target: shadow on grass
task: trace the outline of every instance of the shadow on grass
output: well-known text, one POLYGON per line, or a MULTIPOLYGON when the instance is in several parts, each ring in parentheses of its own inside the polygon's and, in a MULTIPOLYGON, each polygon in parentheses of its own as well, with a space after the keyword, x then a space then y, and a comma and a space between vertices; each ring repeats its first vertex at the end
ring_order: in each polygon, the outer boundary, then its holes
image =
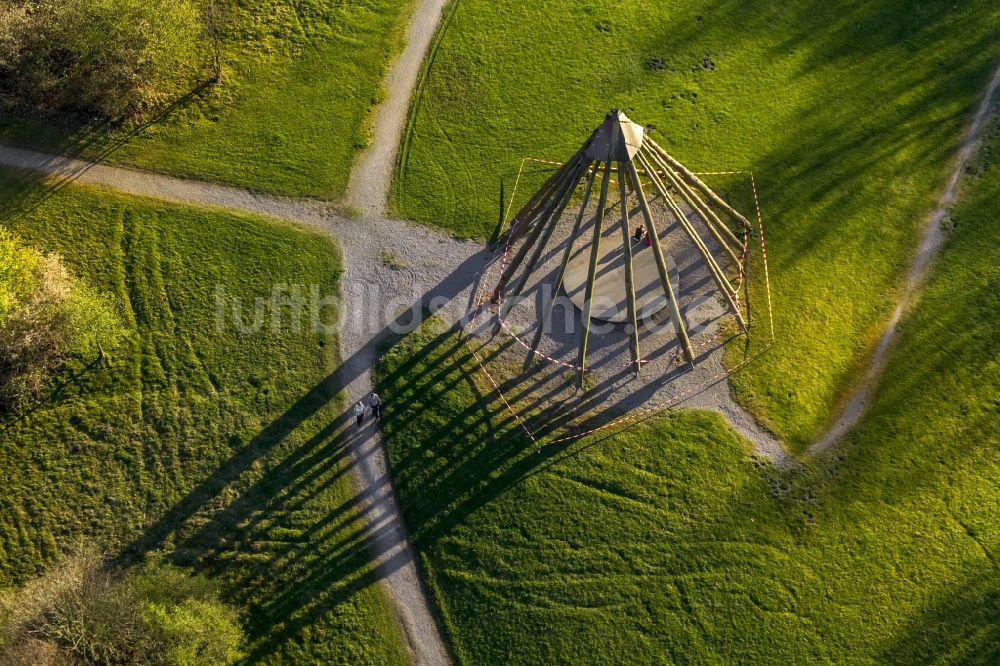
MULTIPOLYGON (((628 408, 620 406, 610 383, 597 385, 567 407, 553 396, 575 385, 577 376, 556 365, 517 374, 498 385, 518 417, 514 416, 496 391, 482 378, 477 361, 460 330, 433 321, 382 360, 378 390, 391 398, 385 406, 383 428, 391 442, 396 437, 407 444, 390 447, 392 474, 413 540, 421 549, 443 537, 468 516, 542 468, 580 452, 581 446, 571 441, 540 445, 572 422, 574 431, 586 431, 606 425, 628 408), (536 439, 529 438, 518 418, 524 419, 536 439), (471 394, 474 399, 464 404, 456 395, 471 394)), ((663 386, 689 371, 685 365, 645 385, 627 399, 645 401, 663 386)), ((484 347, 479 356, 484 366, 495 362, 516 343, 507 337, 484 347)), ((607 440, 617 429, 589 439, 586 447, 607 440)), ((651 418, 651 414, 629 424, 651 418)))
MULTIPOLYGON (((51 124, 57 127, 58 138, 40 142, 28 140, 18 135, 12 137, 0 132, 0 140, 11 145, 52 153, 51 159, 39 162, 39 168, 58 167, 58 175, 46 177, 33 174, 24 178, 31 186, 25 187, 17 196, 7 197, 2 211, 3 215, 16 215, 33 209, 81 176, 93 166, 106 160, 133 138, 168 119, 175 113, 189 106, 214 85, 215 81, 209 79, 196 84, 193 88, 162 106, 141 121, 134 124, 124 124, 120 122, 82 119, 77 116, 53 116, 51 124), (67 158, 85 160, 69 168, 66 162, 67 158)), ((16 123, 21 116, 8 112, 0 117, 16 123)))
POLYGON ((958 586, 939 597, 938 601, 914 618, 896 640, 879 658, 885 663, 928 664, 957 663, 1000 664, 1000 626, 996 623, 1000 613, 1000 591, 994 569, 986 569, 970 576, 958 586))
MULTIPOLYGON (((149 551, 164 550, 172 560, 218 577, 230 598, 248 610, 251 638, 250 664, 260 661, 301 637, 318 621, 333 622, 359 592, 412 562, 412 551, 400 547, 408 532, 396 513, 383 511, 385 501, 395 501, 388 471, 369 479, 371 457, 378 451, 377 426, 369 421, 357 428, 350 407, 339 413, 336 408, 345 394, 351 394, 395 329, 407 326, 411 308, 396 321, 367 340, 366 344, 339 363, 338 367, 245 443, 234 441, 235 452, 120 551, 121 562, 140 561, 149 551), (361 493, 345 492, 350 474, 363 480, 361 493)), ((418 311, 440 298, 453 299, 475 284, 479 274, 469 268, 484 259, 477 254, 418 299, 418 311)))
POLYGON ((0 432, 7 430, 21 422, 39 410, 53 404, 61 397, 68 388, 75 385, 105 361, 103 355, 95 358, 77 369, 62 373, 59 380, 53 388, 45 395, 29 402, 25 409, 19 411, 10 407, 6 408, 0 407, 0 432))
POLYGON ((367 524, 368 500, 389 488, 388 479, 344 502, 343 479, 359 461, 353 451, 369 436, 373 424, 356 429, 352 416, 346 411, 327 421, 328 409, 351 379, 341 371, 342 367, 321 381, 224 462, 121 551, 120 560, 125 563, 141 560, 147 552, 164 548, 173 561, 219 577, 231 598, 248 609, 253 648, 247 662, 258 662, 338 606, 406 562, 402 556, 377 570, 371 565, 387 542, 379 537, 396 533, 393 523, 367 524))

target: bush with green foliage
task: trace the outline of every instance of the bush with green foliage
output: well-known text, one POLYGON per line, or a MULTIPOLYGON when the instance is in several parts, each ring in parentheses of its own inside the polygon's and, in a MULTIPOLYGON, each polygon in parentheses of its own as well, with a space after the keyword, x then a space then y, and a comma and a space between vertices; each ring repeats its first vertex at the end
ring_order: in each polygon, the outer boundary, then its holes
POLYGON ((127 333, 110 301, 101 294, 71 277, 58 253, 44 254, 22 243, 14 236, 0 227, 0 405, 18 406, 35 397, 45 388, 52 373, 70 356, 93 358, 113 348, 127 333))
POLYGON ((15 237, 0 226, 0 329, 4 326, 11 313, 19 302, 31 291, 32 279, 37 267, 39 255, 36 251, 24 245, 15 237))
POLYGON ((111 567, 96 550, 81 549, 20 590, 0 595, 0 662, 42 664, 158 664, 174 666, 214 666, 234 663, 240 658, 244 637, 235 610, 222 603, 208 580, 192 576, 175 567, 154 560, 126 574, 111 567))
POLYGON ((114 119, 132 116, 168 99, 205 59, 198 54, 203 35, 203 23, 199 7, 191 0, 0 0, 0 94, 7 106, 47 110, 72 111, 114 119))

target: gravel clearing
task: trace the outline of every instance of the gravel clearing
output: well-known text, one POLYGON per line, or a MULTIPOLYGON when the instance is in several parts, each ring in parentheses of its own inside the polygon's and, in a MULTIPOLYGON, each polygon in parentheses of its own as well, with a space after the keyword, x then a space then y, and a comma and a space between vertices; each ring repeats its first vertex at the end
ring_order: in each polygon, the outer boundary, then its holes
MULTIPOLYGON (((646 296, 651 316, 645 317, 640 309, 639 337, 644 369, 637 378, 632 360, 630 324, 592 321, 583 391, 566 378, 576 374, 583 327, 578 303, 583 303, 584 277, 566 285, 557 295, 552 290, 580 206, 572 207, 562 216, 536 267, 532 270, 519 299, 502 303, 506 314, 503 338, 517 337, 521 343, 504 346, 505 363, 498 363, 495 373, 511 393, 528 394, 547 405, 538 424, 527 422, 529 429, 543 430, 551 437, 569 437, 623 418, 622 425, 664 408, 677 405, 707 409, 722 414, 738 432, 755 445, 755 454, 781 466, 791 462, 779 441, 733 400, 722 345, 736 326, 701 254, 657 196, 650 199, 654 219, 661 220, 660 238, 669 262, 677 265, 670 279, 678 297, 680 310, 697 359, 693 366, 682 361, 680 346, 657 274, 637 284, 637 295, 646 296), (520 371, 547 305, 555 298, 551 325, 540 340, 539 353, 545 357, 528 374, 520 371), (549 414, 558 414, 558 423, 544 421, 549 414)), ((601 241, 602 252, 611 258, 622 256, 619 197, 611 197, 601 241)), ((588 265, 597 205, 591 201, 573 247, 570 264, 588 265)), ((720 266, 730 266, 733 284, 739 283, 737 272, 691 210, 686 215, 720 266)), ((624 308, 624 276, 610 271, 611 262, 597 272, 613 284, 614 299, 607 301, 624 308)), ((484 287, 491 292, 498 283, 500 260, 492 266, 484 287)), ((524 278, 524 265, 507 279, 505 295, 524 278)), ((637 203, 630 198, 629 224, 638 223, 637 203)), ((652 252, 641 243, 632 243, 634 253, 652 252)), ((494 326, 488 325, 479 333, 484 342, 494 326)), ((521 242, 508 249, 508 256, 516 255, 521 242)), ((767 315, 756 310, 750 324, 767 315)), ((483 318, 492 324, 497 318, 490 313, 483 318)))

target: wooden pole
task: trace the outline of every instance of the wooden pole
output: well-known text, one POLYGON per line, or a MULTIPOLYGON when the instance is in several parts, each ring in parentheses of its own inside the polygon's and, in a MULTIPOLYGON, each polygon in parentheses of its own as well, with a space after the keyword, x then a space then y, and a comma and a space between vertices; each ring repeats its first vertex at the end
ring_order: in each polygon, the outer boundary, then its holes
MULTIPOLYGON (((657 173, 652 173, 650 179, 657 192, 663 199, 677 219, 682 228, 688 235, 707 263, 721 289, 735 296, 736 292, 720 267, 702 240, 679 207, 669 195, 664 184, 659 179, 657 173)), ((649 165, 641 154, 638 158, 644 167, 649 165)))
POLYGON ((672 308, 671 316, 673 321, 677 337, 680 342, 686 358, 689 363, 694 363, 694 355, 690 340, 682 317, 676 295, 670 283, 669 274, 651 212, 633 163, 629 163, 629 171, 636 185, 635 191, 639 200, 650 238, 651 244, 664 291, 672 308))
POLYGON ((574 244, 585 214, 592 192, 592 186, 597 173, 596 167, 591 171, 592 165, 596 164, 596 161, 587 166, 587 178, 583 200, 573 227, 569 235, 566 248, 554 283, 552 297, 543 314, 540 325, 535 334, 530 351, 524 363, 524 369, 527 369, 534 357, 543 335, 549 324, 557 295, 562 286, 569 261, 571 257, 574 244))
POLYGON ((507 277, 513 276, 519 264, 529 249, 533 249, 532 255, 515 287, 499 305, 497 315, 497 320, 491 332, 491 338, 496 336, 502 327, 502 323, 515 303, 514 300, 526 285, 532 271, 552 233, 564 209, 576 188, 580 174, 590 161, 585 161, 576 166, 575 171, 564 182, 563 188, 559 193, 558 199, 553 201, 555 208, 550 206, 546 216, 538 221, 536 228, 525 242, 514 261, 509 265, 497 286, 493 298, 499 299, 507 277))
MULTIPOLYGON (((555 186, 559 179, 560 173, 564 170, 572 163, 582 158, 597 132, 596 128, 587 140, 579 150, 547 179, 529 200, 515 215, 513 221, 528 219, 524 216, 532 212, 537 207, 538 203, 547 197, 555 186)), ((512 222, 511 226, 513 231, 514 224, 512 222)))
POLYGON ((498 240, 502 237, 505 220, 504 221, 505 213, 505 196, 504 179, 501 175, 500 182, 500 203, 498 211, 498 222, 494 236, 494 240, 498 240))
MULTIPOLYGON (((507 266, 501 276, 493 295, 494 300, 499 299, 501 292, 507 281, 516 271, 533 246, 538 237, 542 231, 549 216, 562 197, 563 190, 559 189, 559 198, 550 198, 546 203, 538 220, 532 227, 530 234, 515 256, 507 266)), ((574 175, 574 171, 570 170, 563 173, 558 184, 560 188, 565 187, 570 178, 574 175)), ((572 165, 574 170, 578 165, 579 159, 575 159, 572 165)), ((575 190, 575 183, 570 183, 575 190)))
POLYGON ((579 352, 579 379, 578 386, 582 388, 584 375, 586 370, 586 355, 589 338, 592 303, 600 245, 612 164, 612 152, 618 137, 618 126, 616 122, 613 127, 608 157, 601 185, 593 235, 589 268, 585 294, 584 308, 582 316, 583 322, 583 335, 579 352))
POLYGON ((559 186, 575 163, 582 159, 585 151, 581 148, 563 165, 556 170, 542 185, 529 200, 515 215, 511 222, 512 242, 523 235, 531 225, 531 221, 536 218, 539 211, 543 211, 548 204, 552 194, 559 186))
POLYGON ((648 145, 668 163, 685 176, 691 183, 705 194, 710 199, 718 205, 734 219, 742 224, 744 229, 748 229, 752 227, 745 217, 733 208, 719 196, 693 173, 682 164, 667 153, 664 149, 647 137, 643 145, 648 145))
MULTIPOLYGON (((711 254, 707 247, 687 220, 683 212, 668 194, 664 186, 655 173, 650 173, 650 179, 654 187, 663 198, 685 232, 692 240, 708 267, 717 285, 724 295, 734 315, 741 330, 746 331, 746 325, 741 312, 735 300, 736 295, 734 289, 711 254)), ((643 157, 639 155, 640 163, 648 170, 648 165, 643 157)))
POLYGON ((640 375, 641 365, 641 356, 636 301, 634 284, 632 240, 629 230, 626 182, 626 170, 619 161, 617 169, 621 202, 621 228, 624 254, 625 276, 625 284, 627 304, 628 322, 632 329, 632 350, 636 376, 640 375))
POLYGON ((532 271, 540 258, 545 247, 578 185, 579 180, 584 170, 590 166, 590 160, 585 160, 577 167, 575 172, 566 185, 563 191, 557 207, 551 214, 545 230, 535 244, 534 251, 528 261, 517 285, 508 295, 508 300, 512 299, 519 295, 526 285, 532 271))
POLYGON ((719 232, 713 223, 726 232, 726 234, 736 242, 738 247, 742 244, 727 226, 722 223, 719 219, 690 188, 687 184, 682 181, 654 152, 650 151, 645 156, 654 161, 653 166, 659 166, 670 181, 673 186, 681 195, 689 206, 703 219, 706 227, 719 244, 738 266, 740 259, 719 232))

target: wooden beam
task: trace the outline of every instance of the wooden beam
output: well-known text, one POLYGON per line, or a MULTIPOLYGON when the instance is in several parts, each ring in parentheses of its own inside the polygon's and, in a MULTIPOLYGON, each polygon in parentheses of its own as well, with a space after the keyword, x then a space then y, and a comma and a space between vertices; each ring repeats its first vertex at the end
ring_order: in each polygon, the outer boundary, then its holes
MULTIPOLYGON (((513 220, 518 220, 525 219, 524 216, 531 212, 531 209, 536 208, 539 202, 549 195, 559 178, 559 173, 573 162, 584 157, 584 155, 591 142, 596 135, 599 128, 594 130, 579 150, 572 156, 549 177, 522 208, 515 215, 513 220)), ((512 231, 516 231, 512 222, 512 231)))
MULTIPOLYGON (((664 184, 659 178, 657 174, 653 173, 650 178, 651 182, 659 195, 663 198, 665 202, 677 219, 679 224, 695 245, 710 268, 720 288, 735 296, 735 290, 699 235, 687 219, 683 212, 669 194, 664 184)), ((649 166, 643 155, 637 156, 641 164, 649 166)))
POLYGON ((581 148, 564 164, 555 171, 542 185, 514 217, 511 224, 511 243, 521 237, 532 227, 531 223, 538 217, 539 211, 543 212, 548 205, 552 196, 559 188, 566 176, 578 162, 584 158, 584 150, 581 148))
MULTIPOLYGON (((650 174, 650 179, 654 187, 663 198, 685 232, 689 236, 708 266, 713 278, 725 297, 741 330, 746 331, 746 324, 735 299, 737 295, 734 289, 711 254, 707 247, 686 218, 683 212, 668 194, 665 187, 655 174, 650 174)), ((637 156, 644 168, 649 166, 642 155, 637 156)))
POLYGON ((544 231, 534 245, 534 251, 529 259, 515 288, 511 290, 507 297, 508 301, 519 295, 526 285, 532 271, 540 258, 545 247, 578 185, 579 180, 583 173, 590 165, 591 160, 585 160, 578 165, 574 174, 568 181, 556 208, 548 218, 548 223, 544 231))
POLYGON ((741 223, 745 229, 751 228, 749 221, 741 214, 733 208, 686 167, 670 155, 661 147, 652 140, 647 137, 643 145, 649 145, 654 150, 675 169, 681 173, 696 187, 731 216, 735 220, 741 223))
MULTIPOLYGON (((575 172, 571 170, 563 173, 558 184, 558 197, 549 197, 538 222, 534 224, 528 236, 513 259, 504 269, 493 295, 494 300, 499 299, 506 282, 517 270, 520 264, 527 255, 545 226, 545 223, 561 199, 566 187, 576 188, 576 183, 571 179, 575 172)), ((579 159, 573 163, 574 170, 578 165, 579 159)))
POLYGON ((499 304, 496 321, 491 332, 491 338, 498 334, 517 297, 526 285, 532 271, 557 224, 562 213, 576 188, 579 177, 583 170, 589 164, 589 159, 578 165, 575 172, 567 179, 554 208, 549 211, 544 220, 538 222, 537 228, 525 242, 517 256, 505 272, 494 293, 494 299, 499 300, 506 278, 512 275, 528 250, 533 249, 532 255, 516 285, 499 304))
POLYGON ((626 170, 619 161, 617 170, 619 185, 621 216, 621 227, 624 255, 625 281, 628 321, 632 329, 632 353, 635 364, 635 375, 639 375, 641 368, 641 356, 633 268, 632 238, 629 232, 626 181, 626 170))
POLYGON ((680 310, 676 295, 670 283, 669 272, 663 254, 658 235, 649 206, 633 164, 629 162, 629 170, 637 186, 635 191, 639 200, 650 238, 651 244, 664 291, 672 308, 671 315, 677 337, 680 342, 687 361, 693 364, 694 360, 694 354, 680 310))
POLYGON ((591 254, 585 293, 584 309, 582 314, 583 324, 583 335, 580 346, 578 363, 579 369, 579 377, 578 386, 582 388, 584 375, 586 371, 586 354, 588 345, 593 293, 604 219, 612 164, 611 155, 618 133, 618 125, 614 123, 608 158, 606 163, 600 191, 592 241, 591 254))
MULTIPOLYGON (((525 226, 535 217, 556 184, 562 176, 562 166, 547 179, 524 205, 518 210, 510 221, 509 227, 510 243, 524 233, 525 226)), ((513 197, 517 192, 512 192, 513 197)))
POLYGON ((732 232, 697 195, 694 191, 675 174, 663 161, 659 159, 655 152, 650 151, 643 156, 651 159, 655 162, 653 166, 659 166, 675 189, 679 192, 686 202, 703 220, 706 227, 718 243, 737 265, 741 264, 740 259, 719 232, 719 228, 736 243, 737 247, 742 247, 742 243, 732 232))
POLYGON ((583 200, 567 242, 567 246, 565 250, 554 282, 552 296, 543 314, 541 323, 536 332, 528 355, 524 364, 525 371, 534 358, 542 337, 550 322, 556 298, 562 286, 569 261, 571 257, 574 244, 585 214, 592 192, 592 186, 597 174, 596 167, 591 171, 591 165, 587 165, 587 178, 583 200))

